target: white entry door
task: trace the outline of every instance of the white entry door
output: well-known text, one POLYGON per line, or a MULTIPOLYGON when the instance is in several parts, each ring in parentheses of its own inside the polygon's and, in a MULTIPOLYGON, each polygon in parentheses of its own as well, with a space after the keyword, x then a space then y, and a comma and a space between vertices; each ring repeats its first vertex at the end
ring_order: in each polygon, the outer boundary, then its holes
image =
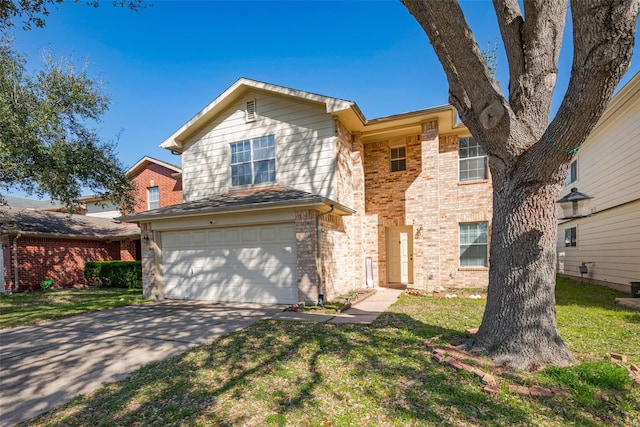
POLYGON ((402 226, 400 227, 391 227, 387 229, 387 259, 388 283, 394 283, 408 284, 413 282, 413 253, 412 230, 412 226, 402 226))

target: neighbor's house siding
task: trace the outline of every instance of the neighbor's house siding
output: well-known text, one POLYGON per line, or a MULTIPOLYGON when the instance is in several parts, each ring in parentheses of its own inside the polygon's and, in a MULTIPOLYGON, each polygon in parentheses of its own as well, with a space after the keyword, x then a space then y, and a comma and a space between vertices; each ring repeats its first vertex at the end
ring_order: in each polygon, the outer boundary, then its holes
POLYGON ((567 194, 573 186, 581 192, 594 197, 591 202, 592 216, 561 222, 558 228, 558 274, 580 279, 579 267, 583 262, 587 263, 588 273, 584 279, 626 291, 631 281, 640 281, 640 75, 636 75, 614 98, 600 121, 577 154, 577 180, 566 187, 562 194, 567 194), (564 246, 565 228, 577 227, 577 246, 568 248, 564 246))
POLYGON ((136 189, 134 195, 136 203, 134 210, 136 212, 143 212, 149 210, 148 205, 148 188, 157 186, 159 191, 159 207, 163 207, 178 204, 183 202, 182 184, 182 179, 173 177, 175 171, 155 163, 149 163, 141 172, 131 177, 135 185, 136 189))
POLYGON ((53 279, 53 287, 67 287, 87 284, 84 278, 84 265, 88 261, 125 260, 136 260, 135 245, 132 241, 119 241, 107 242, 96 240, 79 240, 22 236, 15 241, 15 235, 2 236, 4 267, 5 290, 15 290, 14 281, 14 253, 13 249, 14 241, 18 244, 18 290, 35 290, 40 288, 40 283, 47 278, 53 279))
POLYGON ((387 235, 389 227, 412 226, 413 246, 413 280, 408 286, 431 291, 439 287, 477 287, 486 286, 488 279, 488 268, 464 268, 459 266, 459 224, 465 222, 490 221, 492 213, 492 187, 489 179, 459 183, 458 137, 463 135, 454 134, 440 135, 437 121, 423 122, 421 135, 407 134, 387 139, 365 141, 364 150, 365 200, 366 208, 366 256, 372 258, 374 281, 381 285, 388 283, 387 235), (405 171, 390 172, 390 147, 406 146, 407 167, 405 171))
POLYGON ((623 291, 629 291, 629 281, 640 281, 640 200, 620 207, 602 212, 597 215, 573 221, 560 225, 559 230, 558 261, 558 271, 560 275, 570 276, 576 279, 580 277, 579 268, 582 262, 588 263, 588 274, 583 278, 591 282, 604 284, 623 291), (577 230, 577 247, 564 247, 564 229, 575 226, 577 230))
POLYGON ((334 119, 326 112, 325 107, 312 102, 299 100, 294 102, 284 97, 253 90, 242 97, 191 139, 185 146, 183 154, 183 164, 184 198, 186 202, 243 188, 231 186, 230 143, 275 134, 276 150, 276 179, 278 184, 298 189, 330 198, 335 199, 335 136, 334 119), (245 123, 245 111, 246 101, 256 100, 256 121, 245 123))

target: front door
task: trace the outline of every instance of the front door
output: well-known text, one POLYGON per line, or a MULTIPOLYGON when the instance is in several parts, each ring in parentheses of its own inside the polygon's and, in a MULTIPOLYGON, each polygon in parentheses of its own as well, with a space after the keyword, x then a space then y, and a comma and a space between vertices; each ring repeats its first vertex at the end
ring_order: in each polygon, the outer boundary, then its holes
POLYGON ((413 282, 413 253, 412 226, 402 226, 398 227, 391 227, 387 229, 387 282, 394 283, 408 284, 413 282))

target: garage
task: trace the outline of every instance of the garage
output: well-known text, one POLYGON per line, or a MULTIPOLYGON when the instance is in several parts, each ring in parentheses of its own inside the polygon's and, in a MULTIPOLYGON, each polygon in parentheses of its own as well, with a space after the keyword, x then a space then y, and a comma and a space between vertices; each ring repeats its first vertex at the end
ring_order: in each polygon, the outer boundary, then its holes
POLYGON ((297 302, 296 255, 296 240, 294 223, 194 230, 164 231, 160 233, 162 265, 162 281, 164 285, 165 298, 180 299, 211 300, 225 302, 249 302, 291 304, 297 302))

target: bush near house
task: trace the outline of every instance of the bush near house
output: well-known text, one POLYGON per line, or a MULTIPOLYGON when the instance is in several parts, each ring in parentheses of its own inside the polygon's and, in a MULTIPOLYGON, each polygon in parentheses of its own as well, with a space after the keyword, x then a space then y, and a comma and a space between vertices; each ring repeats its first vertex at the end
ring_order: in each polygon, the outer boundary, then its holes
POLYGON ((141 261, 90 261, 85 264, 84 274, 86 279, 92 284, 101 287, 140 289, 142 288, 142 270, 141 261))

